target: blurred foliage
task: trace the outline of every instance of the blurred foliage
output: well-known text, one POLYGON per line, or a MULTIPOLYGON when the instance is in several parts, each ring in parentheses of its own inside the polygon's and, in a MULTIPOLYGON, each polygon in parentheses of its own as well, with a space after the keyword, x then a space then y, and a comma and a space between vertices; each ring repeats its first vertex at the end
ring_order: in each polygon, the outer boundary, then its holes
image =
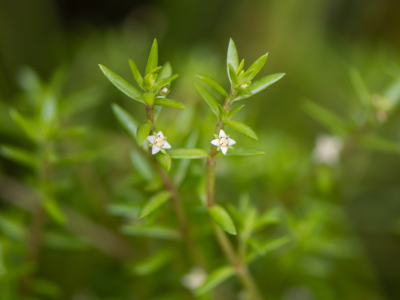
POLYGON ((215 117, 192 86, 197 73, 210 75, 227 91, 229 86, 225 68, 226 46, 232 36, 241 55, 246 58, 246 68, 266 51, 270 56, 259 76, 280 72, 288 74, 280 82, 246 101, 253 101, 234 114, 236 119, 249 125, 256 133, 258 141, 233 132, 237 145, 263 150, 265 155, 250 157, 225 157, 218 160, 216 198, 226 210, 254 256, 250 268, 266 299, 396 299, 400 297, 399 191, 400 65, 399 25, 399 1, 293 1, 192 1, 113 2, 99 1, 10 1, 2 0, 0 4, 0 266, 0 299, 68 299, 75 300, 164 299, 242 299, 246 298, 213 237, 205 207, 204 164, 202 160, 173 160, 170 174, 177 186, 198 245, 205 258, 204 274, 192 267, 178 231, 178 222, 169 201, 143 219, 138 219, 142 206, 162 187, 162 181, 147 156, 140 152, 127 128, 121 128, 114 114, 126 119, 126 111, 142 124, 146 121, 144 107, 118 91, 105 79, 97 64, 102 63, 133 84, 133 79, 128 60, 134 58, 138 70, 145 70, 150 45, 156 36, 160 47, 159 65, 170 61, 179 77, 173 81, 174 88, 168 96, 183 103, 185 110, 165 107, 156 122, 174 148, 208 148, 215 126, 215 117), (206 281, 194 294, 189 283, 200 276, 206 281))

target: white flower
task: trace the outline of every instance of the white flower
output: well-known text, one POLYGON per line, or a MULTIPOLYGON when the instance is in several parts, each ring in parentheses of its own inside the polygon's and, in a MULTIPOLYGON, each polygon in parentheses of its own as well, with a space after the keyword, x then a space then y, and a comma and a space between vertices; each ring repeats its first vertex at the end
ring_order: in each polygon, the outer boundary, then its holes
POLYGON ((159 90, 159 94, 162 95, 167 95, 169 91, 167 87, 164 86, 164 87, 159 90))
POLYGON ((334 165, 338 162, 340 153, 343 147, 343 143, 339 138, 326 135, 319 135, 316 140, 316 145, 313 154, 315 161, 319 163, 325 163, 329 165, 334 165))
POLYGON ((167 139, 160 130, 156 135, 152 135, 147 137, 147 140, 152 144, 148 145, 152 147, 152 154, 154 155, 160 151, 161 150, 164 154, 165 152, 166 151, 162 149, 170 149, 171 147, 171 145, 165 140, 167 139))
POLYGON ((247 83, 243 83, 241 86, 241 88, 242 88, 246 89, 248 86, 248 84, 247 83))
POLYGON ((205 280, 207 275, 205 271, 201 268, 195 267, 190 270, 189 273, 182 277, 181 281, 183 285, 187 288, 191 290, 194 290, 198 288, 205 280))
POLYGON ((212 139, 211 144, 218 147, 217 149, 218 151, 221 150, 221 151, 225 156, 226 152, 227 154, 228 148, 233 148, 232 145, 236 144, 236 143, 233 139, 229 138, 222 129, 221 129, 219 133, 219 136, 215 135, 213 135, 217 138, 213 140, 212 139))

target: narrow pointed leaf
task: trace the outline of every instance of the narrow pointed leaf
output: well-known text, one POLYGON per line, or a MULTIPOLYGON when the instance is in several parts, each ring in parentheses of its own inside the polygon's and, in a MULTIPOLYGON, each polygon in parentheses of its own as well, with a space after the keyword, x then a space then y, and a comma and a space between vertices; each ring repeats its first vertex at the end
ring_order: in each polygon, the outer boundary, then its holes
POLYGON ((114 103, 113 105, 112 103, 112 109, 116 117, 118 122, 120 125, 128 134, 133 140, 137 141, 136 133, 139 125, 139 122, 134 119, 130 114, 118 105, 114 103))
POLYGON ((230 39, 228 47, 227 58, 227 65, 228 77, 229 75, 229 65, 231 65, 236 73, 239 63, 238 53, 234 42, 232 39, 230 39))
POLYGON ((239 76, 240 73, 243 69, 245 61, 243 58, 239 65, 237 70, 236 71, 237 76, 239 76))
POLYGON ((169 228, 162 226, 153 226, 133 225, 129 225, 122 228, 122 232, 128 235, 137 236, 149 237, 156 238, 164 239, 179 240, 181 237, 179 231, 169 228))
POLYGON ((203 86, 196 81, 194 81, 194 84, 196 89, 200 95, 210 108, 217 117, 218 119, 219 117, 219 111, 217 98, 216 100, 213 95, 206 90, 203 86))
POLYGON ((257 245, 257 249, 248 255, 246 259, 247 263, 250 263, 260 256, 263 256, 272 251, 277 249, 290 242, 292 239, 289 235, 285 235, 285 236, 269 241, 265 242, 261 244, 257 245))
POLYGON ((266 53, 258 59, 250 66, 246 72, 251 71, 252 71, 251 76, 248 77, 247 80, 251 80, 257 75, 264 65, 267 60, 268 56, 268 53, 266 53))
POLYGON ((374 135, 369 135, 361 137, 359 142, 361 146, 368 149, 382 152, 387 153, 399 153, 400 151, 400 144, 396 142, 387 139, 374 135))
POLYGON ((172 74, 172 67, 170 63, 168 62, 166 62, 159 73, 156 82, 157 82, 163 79, 171 76, 172 74))
POLYGON ((204 150, 202 149, 171 149, 169 152, 172 158, 177 159, 197 159, 207 157, 210 155, 204 150))
POLYGON ((229 70, 228 68, 229 73, 229 77, 231 81, 234 86, 238 85, 238 79, 236 73, 231 65, 229 65, 229 70))
POLYGON ((272 74, 261 78, 255 81, 247 88, 248 94, 242 94, 235 98, 234 101, 236 101, 248 98, 260 92, 280 79, 286 74, 282 73, 275 73, 277 74, 272 74))
POLYGON ((102 71, 112 84, 129 97, 135 100, 143 103, 142 96, 141 92, 136 88, 130 84, 121 77, 106 67, 102 65, 99 65, 102 71))
POLYGON ((234 276, 235 272, 234 268, 231 266, 224 266, 212 272, 201 286, 195 290, 195 293, 196 297, 197 297, 206 293, 212 290, 225 281, 231 277, 234 276))
POLYGON ((133 165, 135 169, 147 182, 151 182, 155 177, 154 171, 152 167, 147 160, 147 157, 144 157, 139 151, 135 150, 135 151, 130 152, 130 158, 133 165))
POLYGON ((258 140, 258 138, 255 132, 248 126, 241 122, 234 120, 224 120, 223 123, 240 132, 244 134, 253 139, 258 140))
POLYGON ((0 155, 15 162, 20 163, 24 165, 32 168, 35 169, 39 166, 39 160, 34 154, 22 149, 16 147, 5 145, 0 145, 0 155))
POLYGON ((140 212, 138 217, 140 218, 144 218, 145 217, 154 211, 170 199, 171 195, 169 192, 164 191, 157 194, 150 199, 142 208, 140 212))
POLYGON ((136 264, 133 268, 133 272, 137 275, 142 276, 151 274, 157 271, 170 261, 171 257, 171 253, 172 254, 170 250, 165 250, 164 248, 154 255, 148 258, 143 261, 136 264))
POLYGON ((156 68, 157 68, 158 64, 158 46, 157 41, 155 38, 151 49, 149 56, 145 72, 145 75, 149 74, 150 72, 156 68))
POLYGON ((170 76, 159 81, 154 84, 153 89, 155 91, 162 87, 166 85, 168 85, 174 80, 178 77, 178 74, 173 74, 175 75, 170 76))
POLYGON ((171 167, 171 156, 167 153, 165 154, 160 151, 156 154, 154 156, 156 159, 165 170, 169 171, 171 167))
MULTIPOLYGON (((185 177, 191 161, 186 159, 187 160, 183 159, 183 160, 178 161, 174 174, 174 180, 176 187, 178 187, 185 177)), ((185 142, 183 146, 185 148, 191 148, 195 147, 199 136, 198 130, 193 130, 190 134, 185 142)))
POLYGON ((136 81, 141 88, 143 88, 143 79, 134 61, 130 59, 129 62, 130 67, 134 77, 136 81))
POLYGON ((330 130, 336 135, 340 136, 344 136, 348 132, 348 128, 345 122, 334 114, 324 108, 309 100, 304 102, 303 107, 304 111, 307 113, 318 122, 330 130))
POLYGON ((211 86, 222 95, 227 98, 229 97, 228 93, 213 79, 210 77, 206 75, 197 75, 196 77, 205 82, 211 86))
POLYGON ((241 105, 236 107, 230 111, 227 118, 229 119, 233 117, 236 113, 242 109, 245 105, 241 105))
POLYGON ((354 88, 358 97, 360 102, 365 106, 363 107, 369 108, 372 104, 371 100, 371 96, 367 88, 366 87, 364 82, 358 70, 354 69, 351 69, 349 74, 354 88))
POLYGON ((63 212, 55 200, 48 197, 45 197, 44 206, 44 208, 48 216, 56 222, 60 224, 61 225, 65 225, 66 221, 66 218, 63 212))
POLYGON ((137 142, 139 146, 142 146, 143 144, 146 140, 149 135, 151 130, 153 126, 153 124, 151 120, 147 120, 147 122, 145 123, 140 124, 138 128, 137 129, 137 142))
POLYGON ((224 208, 218 205, 215 205, 208 209, 210 215, 213 219, 217 225, 218 225, 225 231, 230 234, 235 235, 236 235, 236 229, 234 224, 232 220, 229 215, 224 208))
POLYGON ((17 112, 17 111, 13 109, 11 110, 10 111, 10 115, 15 124, 33 141, 37 142, 39 140, 40 136, 39 128, 38 127, 32 120, 28 119, 17 112))
POLYGON ((185 105, 182 103, 178 101, 164 98, 156 98, 155 101, 154 105, 162 106, 173 107, 179 109, 185 109, 185 105))
POLYGON ((226 155, 224 156, 251 156, 262 155, 267 154, 263 151, 255 148, 235 148, 233 149, 229 149, 226 155))

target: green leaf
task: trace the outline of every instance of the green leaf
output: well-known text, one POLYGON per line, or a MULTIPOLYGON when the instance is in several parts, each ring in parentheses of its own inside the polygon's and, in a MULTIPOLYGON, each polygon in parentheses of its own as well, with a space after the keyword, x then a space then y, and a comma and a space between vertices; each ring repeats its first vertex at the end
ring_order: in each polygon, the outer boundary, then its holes
POLYGON ((149 74, 151 71, 158 67, 158 46, 157 41, 158 40, 154 39, 151 50, 149 56, 146 68, 145 75, 149 74))
POLYGON ((279 248, 291 241, 293 239, 288 235, 282 237, 269 241, 268 241, 262 244, 258 244, 255 251, 251 253, 247 256, 246 261, 248 264, 250 263, 260 256, 263 256, 270 252, 279 248))
POLYGON ((155 98, 155 94, 153 93, 144 93, 143 95, 143 99, 145 103, 149 106, 153 106, 154 104, 155 98))
POLYGON ((248 126, 241 122, 234 120, 224 120, 223 123, 244 134, 253 139, 258 140, 258 138, 254 131, 248 126))
POLYGON ((386 153, 399 153, 400 151, 400 144, 396 142, 377 136, 373 135, 367 135, 369 136, 365 136, 361 137, 359 142, 361 146, 362 146, 371 150, 380 151, 386 153))
POLYGON ((245 221, 244 216, 238 211, 236 207, 231 204, 228 204, 227 208, 230 214, 230 217, 231 215, 238 226, 239 224, 239 228, 243 228, 245 221))
MULTIPOLYGON (((185 177, 189 166, 191 161, 192 160, 184 160, 186 159, 178 161, 175 172, 174 173, 174 181, 177 188, 181 183, 185 177)), ((198 130, 193 130, 188 137, 183 146, 183 147, 187 148, 191 148, 195 147, 198 139, 199 133, 198 135, 198 130)))
POLYGON ((205 150, 199 149, 172 149, 168 152, 170 153, 172 158, 177 159, 195 159, 202 158, 210 156, 209 155, 205 150))
POLYGON ((369 108, 372 104, 371 100, 371 96, 367 88, 366 87, 364 82, 358 70, 354 69, 351 69, 349 75, 354 88, 358 97, 360 101, 364 106, 364 107, 369 108))
POLYGON ((218 102, 211 93, 210 93, 201 85, 196 81, 194 81, 194 84, 196 89, 200 95, 210 108, 217 117, 218 119, 219 117, 219 113, 218 102))
POLYGON ((136 88, 130 84, 121 77, 106 67, 102 65, 99 65, 102 71, 112 84, 129 97, 135 100, 143 103, 142 96, 141 92, 136 88))
POLYGON ((148 164, 147 158, 143 156, 140 152, 136 151, 131 151, 130 154, 130 158, 132 163, 135 168, 135 169, 146 181, 151 182, 154 178, 154 173, 153 169, 149 163, 148 164))
POLYGON ((246 81, 252 80, 259 72, 261 70, 265 63, 268 57, 268 53, 266 53, 258 59, 248 68, 246 72, 252 71, 251 75, 250 76, 246 78, 246 81))
POLYGON ((136 81, 141 88, 143 88, 143 79, 134 61, 130 59, 129 62, 130 67, 134 77, 136 81))
POLYGON ((147 120, 147 122, 145 123, 140 124, 138 128, 137 129, 137 141, 139 146, 142 146, 149 134, 153 126, 153 124, 151 120, 147 120))
POLYGON ((142 276, 151 274, 157 271, 163 267, 171 258, 171 251, 163 249, 154 255, 141 262, 136 264, 133 268, 133 272, 137 275, 142 276))
POLYGON ((348 130, 346 123, 341 119, 329 111, 313 102, 308 100, 303 103, 303 110, 307 113, 318 122, 324 126, 336 135, 343 136, 347 134, 348 130))
POLYGON ((195 296, 197 297, 210 291, 231 277, 235 274, 235 269, 231 266, 225 266, 216 270, 211 273, 203 284, 195 290, 195 296))
POLYGON ((175 75, 170 76, 159 81, 155 83, 152 89, 155 91, 164 86, 168 85, 174 80, 178 77, 178 74, 173 74, 175 75))
POLYGON ((40 132, 38 126, 31 120, 26 118, 13 109, 10 110, 10 115, 15 124, 33 141, 37 143, 40 138, 40 132))
POLYGON ((185 109, 185 105, 181 102, 174 100, 163 98, 156 98, 155 101, 154 105, 163 106, 172 107, 180 109, 185 109))
POLYGON ((154 156, 156 159, 165 170, 169 171, 171 167, 171 156, 167 153, 165 154, 160 151, 156 154, 154 156))
POLYGON ((130 114, 118 105, 114 103, 113 105, 112 103, 112 109, 120 125, 129 135, 133 140, 137 141, 136 133, 139 125, 139 122, 134 119, 130 114))
POLYGON ((170 199, 171 195, 169 192, 164 191, 157 194, 150 199, 142 208, 140 212, 138 217, 140 218, 144 218, 145 217, 154 211, 170 199))
POLYGON ((229 119, 233 117, 236 113, 242 109, 245 105, 241 105, 236 107, 230 111, 227 118, 229 119))
POLYGON ((196 77, 210 85, 212 87, 222 95, 227 98, 229 97, 228 93, 213 79, 210 77, 206 75, 196 75, 196 77))
POLYGON ((47 213, 51 219, 52 219, 56 222, 61 225, 65 225, 66 223, 66 218, 63 212, 55 200, 49 197, 45 196, 44 203, 44 208, 47 213))
POLYGON ((227 56, 227 66, 228 78, 229 76, 229 65, 231 65, 232 66, 234 71, 236 72, 238 68, 239 62, 238 53, 234 42, 231 37, 229 42, 227 56))
POLYGON ((55 97, 52 95, 47 95, 44 100, 41 107, 40 118, 42 122, 42 124, 46 126, 48 131, 51 128, 48 128, 52 125, 55 120, 57 111, 57 103, 55 97))
POLYGON ((263 151, 255 148, 236 148, 232 149, 229 149, 225 156, 249 156, 262 155, 267 154, 263 151))
POLYGON ((229 215, 224 208, 218 205, 214 205, 208 210, 211 216, 216 223, 217 224, 225 231, 229 233, 229 234, 236 235, 236 229, 234 224, 232 220, 229 215))
POLYGON ((156 238, 167 239, 179 240, 181 237, 179 231, 161 226, 153 226, 133 225, 130 225, 122 227, 122 232, 129 235, 136 236, 140 236, 156 238))
POLYGON ((170 63, 168 62, 166 62, 159 73, 156 82, 157 82, 163 79, 171 76, 172 74, 172 67, 170 63))
POLYGON ((279 208, 273 208, 263 213, 258 219, 255 224, 254 229, 255 230, 269 224, 274 224, 279 222, 280 221, 281 209, 279 208))
POLYGON ((239 65, 237 70, 236 71, 237 76, 239 76, 240 72, 243 70, 245 61, 243 58, 239 65))
POLYGON ((241 94, 232 101, 235 101, 242 100, 250 97, 260 92, 280 79, 286 74, 283 73, 275 73, 277 74, 272 74, 261 78, 255 81, 248 87, 247 88, 248 94, 241 94))
POLYGON ((231 65, 229 65, 229 75, 230 81, 231 81, 233 86, 237 86, 239 84, 237 76, 235 71, 231 65))
POLYGON ((13 161, 35 169, 39 168, 39 161, 36 155, 22 149, 20 149, 16 147, 5 145, 0 145, 0 155, 13 161))

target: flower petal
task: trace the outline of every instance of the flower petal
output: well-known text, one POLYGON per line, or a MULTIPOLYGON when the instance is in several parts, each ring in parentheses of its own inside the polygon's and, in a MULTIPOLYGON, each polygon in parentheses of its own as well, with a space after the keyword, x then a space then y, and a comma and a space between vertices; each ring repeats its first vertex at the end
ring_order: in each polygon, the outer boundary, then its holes
POLYGON ((164 142, 162 148, 166 149, 170 149, 171 147, 171 146, 168 142, 164 140, 164 142))
POLYGON ((236 144, 236 141, 232 140, 234 139, 228 138, 228 145, 231 145, 229 146, 236 144))
POLYGON ((211 141, 211 145, 212 144, 215 146, 219 146, 219 139, 215 139, 211 141))
POLYGON ((149 142, 153 144, 156 137, 153 135, 149 136, 148 135, 147 139, 149 142))
POLYGON ((228 147, 221 147, 221 152, 225 155, 227 153, 228 149, 228 147))
POLYGON ((221 129, 219 133, 219 138, 226 138, 226 136, 225 132, 221 129))
POLYGON ((160 131, 157 133, 157 137, 162 137, 160 138, 164 139, 164 135, 163 135, 162 131, 160 131))
POLYGON ((160 148, 154 145, 153 144, 152 151, 153 156, 154 155, 160 151, 160 148))

